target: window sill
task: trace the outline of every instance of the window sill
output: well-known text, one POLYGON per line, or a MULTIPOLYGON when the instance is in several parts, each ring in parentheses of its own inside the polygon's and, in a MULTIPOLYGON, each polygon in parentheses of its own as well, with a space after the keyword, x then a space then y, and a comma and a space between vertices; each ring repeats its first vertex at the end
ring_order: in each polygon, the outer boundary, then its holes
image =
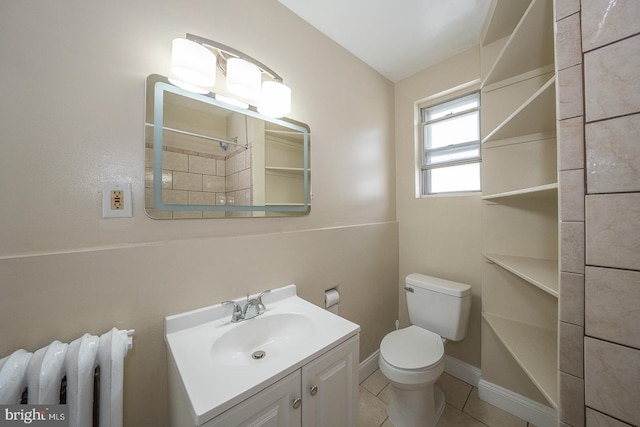
POLYGON ((438 193, 426 195, 422 195, 416 198, 423 199, 449 197, 474 197, 481 198, 482 194, 482 191, 467 191, 465 192, 438 193))

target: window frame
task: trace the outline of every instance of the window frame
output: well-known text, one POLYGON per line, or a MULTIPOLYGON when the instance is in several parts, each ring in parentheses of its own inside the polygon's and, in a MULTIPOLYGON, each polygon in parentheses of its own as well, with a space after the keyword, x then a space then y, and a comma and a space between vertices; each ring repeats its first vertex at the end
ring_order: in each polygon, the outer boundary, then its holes
POLYGON ((480 189, 433 192, 431 188, 432 181, 430 172, 436 169, 477 163, 481 174, 481 166, 482 162, 480 124, 481 102, 481 91, 477 89, 431 104, 424 104, 419 106, 420 159, 419 163, 420 171, 420 196, 429 196, 478 193, 482 191, 481 175, 479 178, 480 189), (477 131, 478 139, 471 140, 436 148, 427 148, 428 143, 425 129, 430 125, 469 115, 477 112, 477 131), (438 162, 428 162, 429 155, 440 153, 453 153, 476 146, 479 155, 463 159, 438 162), (477 99, 478 106, 431 119, 427 115, 435 109, 435 115, 439 114, 437 108, 448 105, 450 109, 455 109, 457 104, 463 104, 468 97, 477 99))

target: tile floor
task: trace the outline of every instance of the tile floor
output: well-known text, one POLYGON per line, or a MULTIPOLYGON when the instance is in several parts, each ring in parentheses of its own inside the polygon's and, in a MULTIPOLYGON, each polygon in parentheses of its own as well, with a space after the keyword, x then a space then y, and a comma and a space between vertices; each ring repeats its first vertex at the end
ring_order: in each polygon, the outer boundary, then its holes
MULTIPOLYGON (((444 372, 437 383, 444 392, 447 405, 436 427, 535 427, 526 422, 494 406, 482 401, 478 397, 478 389, 444 372)), ((359 427, 394 427, 392 423, 387 417, 386 406, 388 399, 388 381, 378 369, 364 381, 360 385, 359 418, 359 427)))

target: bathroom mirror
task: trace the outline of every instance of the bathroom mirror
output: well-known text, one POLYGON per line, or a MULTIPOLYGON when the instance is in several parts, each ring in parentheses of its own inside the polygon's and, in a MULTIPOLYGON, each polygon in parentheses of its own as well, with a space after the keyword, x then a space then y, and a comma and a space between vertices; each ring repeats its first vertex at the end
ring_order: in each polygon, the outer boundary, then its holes
POLYGON ((147 78, 146 93, 145 156, 145 209, 149 218, 160 219, 258 217, 307 215, 310 210, 310 131, 308 126, 285 118, 279 119, 263 116, 252 107, 246 108, 237 106, 213 93, 197 94, 171 84, 165 76, 152 75, 147 78))

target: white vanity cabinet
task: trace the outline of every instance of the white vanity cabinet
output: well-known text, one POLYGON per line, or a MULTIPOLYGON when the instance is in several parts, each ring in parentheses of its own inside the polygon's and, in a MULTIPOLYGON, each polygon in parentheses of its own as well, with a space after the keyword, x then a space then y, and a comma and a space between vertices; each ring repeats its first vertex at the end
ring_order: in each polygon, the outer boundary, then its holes
POLYGON ((311 426, 317 427, 356 426, 358 415, 358 356, 359 336, 355 336, 347 341, 309 363, 302 368, 302 425, 306 427, 311 426))
POLYGON ((301 380, 301 371, 296 371, 254 395, 203 425, 203 427, 230 427, 234 426, 243 427, 270 427, 274 426, 289 427, 302 426, 302 409, 299 405, 301 392, 300 388, 301 380))
POLYGON ((202 427, 268 427, 293 427, 297 426, 316 427, 355 426, 357 422, 358 394, 358 353, 359 337, 356 335, 308 363, 298 370, 271 385, 206 423, 202 427))

